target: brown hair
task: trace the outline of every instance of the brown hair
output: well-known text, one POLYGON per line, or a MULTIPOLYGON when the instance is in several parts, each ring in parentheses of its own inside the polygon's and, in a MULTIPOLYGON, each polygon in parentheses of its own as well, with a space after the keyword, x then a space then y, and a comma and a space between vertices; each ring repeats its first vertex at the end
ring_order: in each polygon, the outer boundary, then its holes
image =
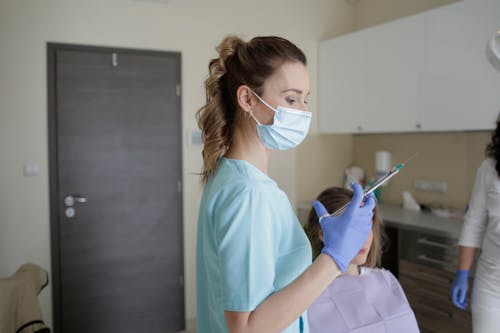
MULTIPOLYGON (((376 267, 380 265, 381 257, 383 249, 383 244, 385 240, 385 234, 382 227, 382 219, 378 207, 375 206, 372 222, 373 240, 366 261, 365 266, 372 267, 376 267)), ((333 212, 351 200, 353 192, 347 189, 336 187, 332 187, 321 192, 317 198, 325 207, 328 212, 333 212)), ((311 242, 313 253, 313 257, 315 258, 320 254, 323 247, 323 243, 320 238, 322 230, 314 209, 311 208, 305 228, 307 234, 311 242)))
POLYGON ((235 118, 238 107, 236 96, 237 89, 242 85, 247 85, 258 94, 262 93, 261 88, 265 81, 269 77, 284 63, 288 61, 301 63, 306 65, 306 58, 303 52, 291 42, 283 38, 272 36, 256 37, 247 42, 236 36, 227 36, 216 49, 219 55, 208 63, 209 75, 205 82, 206 104, 198 110, 196 114, 198 125, 202 132, 202 139, 204 143, 203 154, 203 167, 201 175, 202 183, 206 183, 209 176, 215 171, 217 163, 229 147, 232 141, 235 118))

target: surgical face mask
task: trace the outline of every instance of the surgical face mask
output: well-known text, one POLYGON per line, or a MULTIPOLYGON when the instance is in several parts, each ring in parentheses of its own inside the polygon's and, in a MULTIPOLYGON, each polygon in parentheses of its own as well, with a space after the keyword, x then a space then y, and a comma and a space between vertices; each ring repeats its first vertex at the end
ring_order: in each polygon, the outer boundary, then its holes
POLYGON ((252 113, 250 113, 258 125, 257 130, 261 141, 268 149, 285 150, 293 148, 300 144, 304 140, 307 135, 310 125, 312 114, 311 112, 298 110, 296 109, 279 106, 275 109, 254 92, 252 91, 255 96, 265 105, 269 108, 274 111, 274 119, 273 124, 268 125, 262 124, 258 121, 252 113))

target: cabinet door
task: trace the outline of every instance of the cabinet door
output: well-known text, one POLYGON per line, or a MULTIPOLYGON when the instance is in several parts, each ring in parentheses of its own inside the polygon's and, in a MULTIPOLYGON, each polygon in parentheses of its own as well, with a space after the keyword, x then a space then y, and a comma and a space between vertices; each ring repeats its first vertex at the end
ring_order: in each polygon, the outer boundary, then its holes
POLYGON ((500 26, 500 1, 486 0, 479 3, 474 1, 464 1, 436 9, 425 14, 425 69, 420 79, 420 102, 421 108, 419 116, 424 130, 434 131, 443 130, 476 130, 492 128, 498 111, 500 107, 500 75, 488 62, 485 56, 485 47, 487 41, 500 26))
POLYGON ((419 73, 423 70, 424 40, 423 16, 415 16, 399 21, 396 29, 394 23, 384 24, 369 29, 356 32, 324 42, 320 45, 319 78, 320 131, 326 133, 381 132, 395 132, 416 130, 417 122, 419 73))
POLYGON ((365 106, 363 103, 363 97, 365 93, 363 65, 362 61, 364 49, 362 41, 362 36, 358 33, 354 33, 349 35, 340 37, 320 44, 319 61, 319 129, 321 133, 348 133, 357 132, 365 106))
POLYGON ((418 90, 419 74, 423 69, 424 40, 423 17, 419 16, 414 16, 399 21, 396 30, 394 24, 386 24, 364 31, 363 40, 364 49, 363 56, 365 92, 362 98, 365 106, 361 123, 367 132, 392 132, 411 131, 419 128, 417 120, 419 95, 418 90))

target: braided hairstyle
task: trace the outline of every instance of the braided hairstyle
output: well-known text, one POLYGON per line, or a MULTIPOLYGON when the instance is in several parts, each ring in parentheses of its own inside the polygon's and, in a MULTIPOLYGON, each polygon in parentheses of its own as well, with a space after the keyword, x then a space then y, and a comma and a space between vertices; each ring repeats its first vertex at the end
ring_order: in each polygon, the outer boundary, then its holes
POLYGON ((247 85, 258 94, 262 94, 262 86, 267 78, 270 77, 284 62, 299 62, 306 65, 306 58, 303 52, 291 42, 283 38, 272 36, 256 37, 247 42, 236 36, 229 35, 216 48, 219 56, 208 63, 209 75, 205 82, 206 102, 196 113, 197 122, 202 134, 202 140, 204 144, 203 153, 203 168, 201 174, 201 180, 204 185, 212 173, 216 170, 218 162, 231 145, 238 106, 236 94, 238 88, 242 85, 247 85))
POLYGON ((500 176, 500 118, 500 112, 499 114, 496 123, 496 128, 492 133, 491 142, 487 145, 486 150, 486 155, 489 157, 493 158, 495 161, 495 168, 498 176, 500 176))

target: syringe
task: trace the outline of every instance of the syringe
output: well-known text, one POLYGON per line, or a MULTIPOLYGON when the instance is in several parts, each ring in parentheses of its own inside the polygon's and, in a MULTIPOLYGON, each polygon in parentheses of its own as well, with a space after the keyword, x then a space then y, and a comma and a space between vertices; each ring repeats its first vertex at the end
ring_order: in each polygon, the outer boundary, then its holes
MULTIPOLYGON (((406 160, 406 161, 395 166, 388 172, 383 176, 377 180, 374 184, 364 191, 364 197, 363 201, 366 200, 367 196, 394 176, 404 167, 407 162, 419 153, 416 153, 406 160)), ((320 223, 323 218, 330 216, 337 216, 343 213, 352 201, 349 201, 341 207, 331 214, 328 215, 326 214, 320 218, 320 223)))

